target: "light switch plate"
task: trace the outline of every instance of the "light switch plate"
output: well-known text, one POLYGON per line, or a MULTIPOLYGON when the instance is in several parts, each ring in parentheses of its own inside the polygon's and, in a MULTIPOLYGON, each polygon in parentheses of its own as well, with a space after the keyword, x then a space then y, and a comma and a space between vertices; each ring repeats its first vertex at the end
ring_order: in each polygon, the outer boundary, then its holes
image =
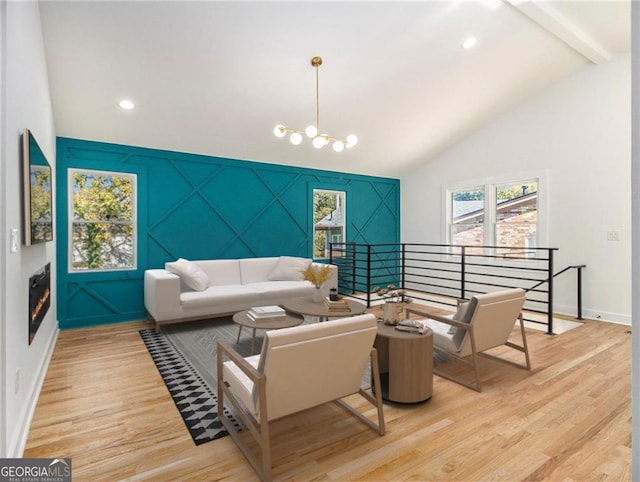
POLYGON ((19 235, 19 229, 15 228, 11 228, 10 231, 10 252, 13 253, 17 253, 19 249, 20 242, 19 235))

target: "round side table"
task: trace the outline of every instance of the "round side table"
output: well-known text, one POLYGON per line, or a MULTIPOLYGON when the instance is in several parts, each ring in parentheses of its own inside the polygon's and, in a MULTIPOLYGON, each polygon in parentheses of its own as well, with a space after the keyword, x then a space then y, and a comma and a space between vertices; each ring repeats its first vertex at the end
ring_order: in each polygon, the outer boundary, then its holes
POLYGON ((413 403, 425 401, 432 397, 433 385, 433 333, 428 329, 424 335, 396 330, 394 326, 378 323, 378 332, 374 345, 377 350, 383 390, 382 396, 386 400, 404 403, 413 403))

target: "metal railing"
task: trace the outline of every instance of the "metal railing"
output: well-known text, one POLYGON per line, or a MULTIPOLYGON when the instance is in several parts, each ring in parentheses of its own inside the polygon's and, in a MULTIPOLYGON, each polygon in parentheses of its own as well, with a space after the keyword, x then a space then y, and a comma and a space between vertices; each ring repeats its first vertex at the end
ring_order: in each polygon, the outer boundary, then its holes
POLYGON ((554 274, 554 254, 558 248, 539 248, 492 246, 466 246, 439 244, 415 244, 409 243, 385 244, 331 243, 329 262, 339 267, 339 293, 365 301, 369 308, 376 298, 375 288, 393 285, 408 291, 414 300, 456 306, 456 300, 491 291, 518 287, 527 291, 526 314, 525 319, 533 323, 546 325, 548 334, 553 334, 554 277, 573 268, 578 271, 578 318, 582 319, 582 270, 586 265, 570 266, 554 274), (535 318, 538 313, 544 316, 535 318))

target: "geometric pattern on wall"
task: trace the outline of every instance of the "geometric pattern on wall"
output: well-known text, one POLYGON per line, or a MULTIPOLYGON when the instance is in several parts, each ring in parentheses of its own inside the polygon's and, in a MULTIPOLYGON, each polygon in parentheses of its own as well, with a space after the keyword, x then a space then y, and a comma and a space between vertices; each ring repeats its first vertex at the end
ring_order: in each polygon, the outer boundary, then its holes
MULTIPOLYGON (((236 258, 286 255, 311 257, 312 237, 311 197, 313 188, 342 189, 347 190, 347 241, 362 243, 399 243, 399 215, 400 185, 397 179, 341 173, 214 157, 63 138, 57 138, 57 193, 58 231, 66 230, 67 195, 65 182, 61 182, 69 165, 94 169, 114 163, 145 169, 146 198, 138 201, 145 204, 146 218, 139 221, 138 234, 141 255, 136 272, 76 274, 69 276, 64 269, 58 275, 58 315, 61 327, 65 328, 146 318, 143 302, 143 274, 145 269, 159 267, 179 257, 190 259, 236 258)), ((58 267, 67 266, 66 234, 58 233, 58 267)))

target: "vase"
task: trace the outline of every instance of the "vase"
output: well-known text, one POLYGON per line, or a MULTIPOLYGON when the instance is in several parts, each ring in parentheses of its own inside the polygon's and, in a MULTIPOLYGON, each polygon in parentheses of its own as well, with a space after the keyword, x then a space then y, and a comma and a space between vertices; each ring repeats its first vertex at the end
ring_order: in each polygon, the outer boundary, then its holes
POLYGON ((322 291, 320 287, 316 287, 314 290, 313 299, 313 301, 317 303, 321 302, 323 298, 322 291))
POLYGON ((383 308, 384 310, 383 315, 383 319, 386 324, 395 325, 398 321, 398 315, 400 303, 392 301, 386 301, 383 308))

